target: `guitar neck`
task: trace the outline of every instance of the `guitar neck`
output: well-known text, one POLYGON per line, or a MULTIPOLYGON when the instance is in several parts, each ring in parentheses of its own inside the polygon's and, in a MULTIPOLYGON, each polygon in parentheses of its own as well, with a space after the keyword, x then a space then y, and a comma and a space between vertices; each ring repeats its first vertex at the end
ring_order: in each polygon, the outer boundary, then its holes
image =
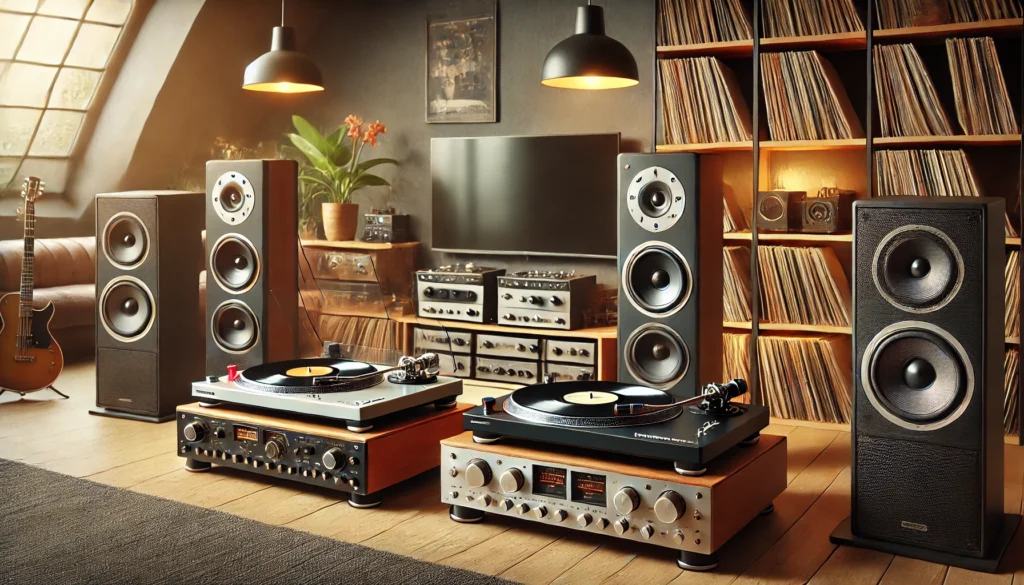
POLYGON ((34 236, 35 222, 34 201, 26 199, 24 210, 24 251, 21 276, 20 307, 21 315, 27 317, 31 316, 33 296, 34 278, 34 236))

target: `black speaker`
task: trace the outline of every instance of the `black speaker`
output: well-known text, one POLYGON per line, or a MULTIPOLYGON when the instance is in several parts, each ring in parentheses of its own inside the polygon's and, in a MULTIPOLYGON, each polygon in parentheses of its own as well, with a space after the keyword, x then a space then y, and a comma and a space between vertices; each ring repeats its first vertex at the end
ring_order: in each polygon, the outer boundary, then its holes
POLYGON ((203 262, 201 233, 204 223, 203 193, 161 192, 131 192, 98 195, 95 202, 97 243, 96 269, 97 324, 96 329, 97 407, 91 413, 154 421, 170 420, 177 406, 191 401, 191 383, 204 376, 203 327, 199 315, 198 281, 203 262))
POLYGON ((618 160, 618 263, 620 277, 618 301, 619 381, 645 385, 669 391, 678 396, 692 397, 705 384, 719 380, 722 374, 722 229, 723 199, 720 191, 700 188, 698 180, 698 158, 691 154, 621 154, 618 160))
POLYGON ((293 359, 298 355, 298 310, 297 163, 287 160, 230 160, 208 162, 206 191, 207 269, 206 370, 208 374, 224 374, 228 365, 237 365, 239 370, 266 362, 293 359))
POLYGON ((794 224, 799 224, 799 217, 791 217, 798 202, 803 200, 806 195, 806 192, 788 191, 763 191, 758 193, 756 207, 756 222, 758 231, 769 231, 786 232, 794 224))
POLYGON ((888 197, 854 202, 853 264, 855 268, 853 317, 855 394, 854 405, 851 530, 855 544, 957 565, 956 557, 982 559, 998 552, 997 538, 1003 525, 1003 453, 1002 428, 1004 269, 1004 200, 972 197, 888 197))
POLYGON ((795 230, 802 233, 811 233, 830 234, 851 230, 852 203, 854 199, 853 193, 830 196, 808 198, 798 202, 792 210, 795 230))

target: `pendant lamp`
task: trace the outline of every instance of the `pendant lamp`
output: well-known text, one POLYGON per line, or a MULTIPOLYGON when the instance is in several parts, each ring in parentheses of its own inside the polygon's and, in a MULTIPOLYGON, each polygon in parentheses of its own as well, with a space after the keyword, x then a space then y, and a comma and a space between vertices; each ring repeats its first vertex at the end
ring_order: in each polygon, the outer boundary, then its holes
POLYGON ((304 54, 296 50, 295 33, 293 28, 284 26, 284 0, 282 0, 282 24, 273 29, 271 50, 257 58, 246 67, 244 74, 243 89, 253 91, 283 93, 304 93, 324 90, 321 72, 314 62, 304 54))
POLYGON ((542 69, 542 83, 546 86, 571 89, 613 89, 633 86, 639 83, 638 67, 632 54, 624 45, 606 35, 603 8, 589 3, 578 7, 574 34, 557 44, 547 55, 542 69))

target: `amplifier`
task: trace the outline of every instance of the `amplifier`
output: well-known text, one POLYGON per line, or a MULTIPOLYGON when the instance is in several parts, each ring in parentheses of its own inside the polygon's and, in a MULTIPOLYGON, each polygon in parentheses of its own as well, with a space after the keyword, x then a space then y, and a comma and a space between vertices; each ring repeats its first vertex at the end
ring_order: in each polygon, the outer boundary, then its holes
POLYGON ((759 514, 773 510, 773 501, 786 487, 786 437, 762 435, 756 445, 737 447, 715 459, 701 477, 687 477, 637 459, 619 455, 535 444, 507 439, 491 444, 475 444, 469 431, 442 441, 441 501, 450 505, 450 518, 460 522, 480 522, 487 513, 516 517, 535 522, 680 550, 678 565, 686 570, 710 570, 717 565, 716 551, 759 514))
POLYGON ((511 359, 482 357, 477 356, 475 360, 475 368, 473 377, 477 379, 528 385, 541 381, 540 364, 536 361, 524 361, 511 359))
POLYGON ((361 237, 362 241, 369 242, 392 243, 402 243, 410 241, 410 216, 403 214, 394 214, 392 209, 390 213, 384 210, 374 210, 373 213, 364 214, 365 221, 361 237))
POLYGON ((349 505, 359 508, 373 507, 381 503, 381 490, 438 466, 438 441, 462 431, 462 414, 473 405, 458 403, 454 409, 438 410, 431 406, 410 409, 384 419, 369 432, 356 433, 307 418, 281 416, 234 406, 204 406, 194 403, 177 407, 177 439, 179 456, 186 458, 185 467, 191 471, 208 471, 213 465, 234 468, 349 493, 349 505), (395 457, 401 453, 400 465, 395 457))
POLYGON ((455 320, 482 323, 494 322, 497 314, 495 298, 498 277, 505 273, 504 269, 477 267, 472 264, 445 266, 436 269, 416 272, 418 309, 418 315, 425 318, 455 320))
POLYGON ((538 360, 541 354, 541 339, 536 337, 526 337, 478 333, 476 337, 476 353, 480 355, 500 357, 508 357, 519 359, 538 360))
POLYGON ((553 363, 544 363, 544 376, 543 381, 547 383, 571 381, 585 381, 597 379, 596 370, 593 366, 584 366, 553 363))
POLYGON ((503 325, 566 330, 578 329, 584 326, 583 312, 592 305, 596 291, 596 275, 582 276, 571 272, 525 271, 498 278, 498 303, 499 323, 503 325))
POLYGON ((794 220, 799 222, 796 226, 796 231, 804 233, 814 233, 831 234, 842 231, 847 232, 852 230, 852 204, 855 198, 854 192, 846 191, 837 195, 811 198, 800 201, 797 205, 797 209, 793 210, 794 220))

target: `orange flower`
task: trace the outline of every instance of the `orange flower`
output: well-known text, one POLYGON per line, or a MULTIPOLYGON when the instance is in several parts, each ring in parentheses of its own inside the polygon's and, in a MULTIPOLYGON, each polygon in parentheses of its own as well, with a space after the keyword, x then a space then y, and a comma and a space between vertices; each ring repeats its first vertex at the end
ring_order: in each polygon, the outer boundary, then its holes
POLYGON ((363 120, 357 116, 353 115, 348 115, 344 121, 344 122, 348 127, 348 136, 354 139, 358 139, 362 132, 361 127, 363 123, 363 120))
POLYGON ((363 137, 363 143, 369 142, 372 147, 376 147, 378 143, 377 138, 379 134, 386 134, 386 126, 379 122, 379 120, 370 125, 363 137))

